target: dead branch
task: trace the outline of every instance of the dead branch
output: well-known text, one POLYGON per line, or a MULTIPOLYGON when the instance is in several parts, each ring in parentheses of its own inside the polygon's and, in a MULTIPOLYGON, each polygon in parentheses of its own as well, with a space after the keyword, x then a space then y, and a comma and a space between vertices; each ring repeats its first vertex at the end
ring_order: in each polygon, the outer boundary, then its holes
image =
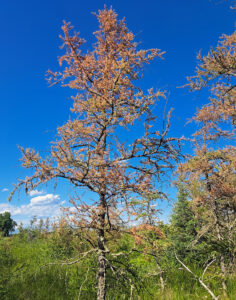
POLYGON ((203 278, 205 274, 205 273, 210 265, 217 259, 214 259, 208 263, 203 272, 201 278, 202 281, 203 279, 203 278))
POLYGON ((56 262, 50 263, 40 266, 40 268, 46 267, 52 265, 71 265, 75 264, 80 261, 84 258, 89 254, 98 250, 99 249, 92 249, 86 252, 79 254, 83 256, 75 260, 70 261, 66 261, 56 262))
POLYGON ((87 281, 88 275, 90 268, 87 269, 87 270, 85 279, 82 283, 80 287, 78 296, 78 300, 80 300, 81 292, 82 292, 82 288, 85 282, 87 281))
POLYGON ((217 298, 212 291, 210 289, 203 281, 203 276, 205 274, 206 270, 213 261, 209 264, 207 266, 204 270, 203 275, 202 275, 202 279, 198 277, 180 260, 176 254, 175 252, 175 256, 178 262, 183 266, 186 271, 193 275, 193 277, 199 281, 199 282, 210 295, 211 295, 212 299, 217 300, 218 300, 218 296, 217 298))

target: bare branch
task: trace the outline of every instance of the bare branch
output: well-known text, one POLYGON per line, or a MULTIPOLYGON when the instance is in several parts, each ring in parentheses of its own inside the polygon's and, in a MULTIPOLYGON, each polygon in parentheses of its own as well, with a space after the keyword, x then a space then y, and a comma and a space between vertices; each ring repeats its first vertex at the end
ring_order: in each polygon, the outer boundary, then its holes
MULTIPOLYGON (((211 295, 212 299, 217 300, 218 298, 218 296, 217 298, 211 290, 210 290, 208 286, 206 286, 206 285, 201 278, 197 277, 184 263, 180 260, 176 254, 175 252, 175 256, 178 262, 183 266, 186 271, 193 275, 193 277, 197 279, 199 282, 210 295, 211 295)), ((209 267, 207 266, 208 267, 204 269, 206 269, 209 267)))

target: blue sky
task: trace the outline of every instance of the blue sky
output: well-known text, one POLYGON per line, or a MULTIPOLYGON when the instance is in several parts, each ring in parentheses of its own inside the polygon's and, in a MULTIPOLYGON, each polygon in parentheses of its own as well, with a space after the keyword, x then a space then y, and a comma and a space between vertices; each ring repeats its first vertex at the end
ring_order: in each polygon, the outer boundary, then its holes
MULTIPOLYGON (((142 88, 156 87, 167 90, 169 94, 169 106, 174 108, 172 123, 172 133, 178 136, 184 135, 189 136, 193 130, 192 125, 185 125, 186 121, 193 115, 197 108, 207 101, 206 97, 202 94, 190 94, 187 89, 176 88, 186 83, 185 77, 193 74, 197 62, 195 57, 200 49, 205 54, 211 46, 216 46, 218 39, 223 33, 230 34, 234 30, 235 12, 230 9, 230 2, 221 0, 210 1, 206 0, 164 0, 148 0, 144 1, 122 0, 107 1, 95 0, 86 1, 76 0, 25 0, 21 1, 12 0, 1 2, 0 19, 1 45, 0 50, 1 67, 0 76, 0 164, 1 168, 0 177, 0 212, 4 210, 10 210, 17 221, 28 220, 34 215, 45 217, 59 214, 59 206, 67 203, 71 188, 67 185, 59 185, 55 192, 49 184, 34 194, 25 196, 23 192, 10 203, 6 201, 10 190, 18 177, 22 178, 30 172, 20 167, 20 153, 16 145, 35 148, 40 151, 46 151, 49 147, 49 143, 56 133, 56 128, 67 121, 69 113, 71 90, 54 86, 49 88, 45 79, 45 74, 48 69, 59 70, 57 59, 62 53, 59 47, 61 43, 59 36, 63 20, 70 21, 87 41, 88 47, 93 39, 92 33, 97 29, 97 20, 91 13, 103 8, 104 4, 113 6, 120 18, 126 17, 128 27, 136 36, 136 41, 141 42, 143 48, 159 48, 166 52, 164 61, 157 61, 147 67, 145 76, 142 84, 142 88)), ((171 211, 162 206, 167 215, 171 211)))

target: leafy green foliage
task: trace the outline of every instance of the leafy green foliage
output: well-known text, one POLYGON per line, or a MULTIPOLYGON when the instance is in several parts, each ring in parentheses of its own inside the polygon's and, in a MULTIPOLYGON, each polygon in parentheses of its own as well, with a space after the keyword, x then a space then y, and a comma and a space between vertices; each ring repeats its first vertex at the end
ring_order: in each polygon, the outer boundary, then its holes
POLYGON ((6 212, 2 214, 0 214, 0 230, 2 233, 4 237, 9 236, 10 232, 14 231, 15 227, 17 224, 11 217, 11 216, 10 212, 6 212))

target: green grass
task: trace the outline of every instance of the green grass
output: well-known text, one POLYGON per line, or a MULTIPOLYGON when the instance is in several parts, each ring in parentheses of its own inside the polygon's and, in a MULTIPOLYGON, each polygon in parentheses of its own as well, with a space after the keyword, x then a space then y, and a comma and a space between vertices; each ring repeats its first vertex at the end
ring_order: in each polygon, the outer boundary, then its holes
MULTIPOLYGON (((33 238, 26 233, 23 236, 16 235, 11 238, 0 238, 0 300, 72 300, 77 299, 81 285, 81 299, 87 300, 96 299, 96 260, 92 256, 83 260, 76 264, 70 266, 52 265, 47 265, 51 262, 66 260, 70 259, 78 254, 76 248, 68 245, 64 247, 60 236, 49 234, 45 236, 38 234, 33 238), (88 266, 90 271, 85 281, 88 266)), ((204 299, 212 299, 207 292, 191 275, 184 270, 175 262, 168 257, 162 262, 164 271, 165 289, 163 293, 160 288, 160 280, 158 275, 154 276, 148 276, 148 274, 158 272, 154 260, 143 255, 135 253, 128 259, 123 257, 123 263, 128 264, 136 277, 134 281, 140 289, 133 291, 133 299, 142 300, 162 299, 171 300, 204 299)), ((221 278, 216 267, 211 267, 205 275, 204 281, 220 299, 235 300, 236 290, 236 278, 235 274, 227 277, 228 297, 223 296, 221 285, 221 278)), ((107 278, 108 285, 107 298, 113 300, 130 299, 130 284, 131 274, 126 279, 117 280, 109 269, 108 271, 107 278)), ((126 245, 123 236, 121 240, 121 245, 114 246, 119 252, 121 248, 125 251, 129 251, 130 240, 126 245)), ((202 273, 202 269, 198 267, 190 266, 194 273, 199 275, 202 273)), ((76 242, 74 240, 71 245, 76 242)))

